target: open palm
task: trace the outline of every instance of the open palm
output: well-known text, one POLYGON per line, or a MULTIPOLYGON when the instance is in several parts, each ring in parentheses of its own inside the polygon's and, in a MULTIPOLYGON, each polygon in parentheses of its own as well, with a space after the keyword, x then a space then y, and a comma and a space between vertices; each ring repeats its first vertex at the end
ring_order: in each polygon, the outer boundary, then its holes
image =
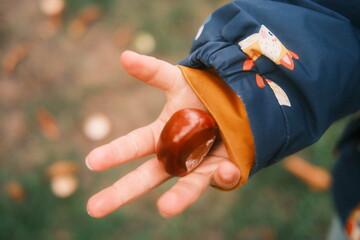
MULTIPOLYGON (((97 148, 90 152, 86 159, 86 164, 91 170, 100 171, 114 167, 135 159, 154 154, 158 138, 165 124, 175 111, 185 108, 197 108, 205 111, 207 110, 187 83, 178 67, 152 57, 140 55, 126 50, 122 55, 120 61, 125 71, 134 77, 164 91, 166 95, 167 102, 158 118, 152 123, 147 126, 137 129, 107 144, 97 148)), ((179 214, 196 201, 210 184, 226 189, 231 188, 237 184, 241 175, 238 169, 229 159, 222 141, 217 141, 203 162, 194 171, 179 179, 177 183, 160 197, 157 204, 160 213, 164 216, 171 216, 179 214)), ((164 169, 161 163, 155 157, 148 160, 140 166, 90 198, 88 202, 87 208, 90 215, 97 218, 103 217, 124 205, 138 198, 172 177, 164 169)))

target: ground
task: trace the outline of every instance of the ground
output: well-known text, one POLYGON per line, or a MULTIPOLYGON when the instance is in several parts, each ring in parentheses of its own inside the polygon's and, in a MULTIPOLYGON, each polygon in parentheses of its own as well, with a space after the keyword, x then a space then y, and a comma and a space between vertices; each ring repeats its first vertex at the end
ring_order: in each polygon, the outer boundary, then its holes
MULTIPOLYGON (((93 219, 88 216, 85 209, 87 198, 141 163, 143 159, 101 173, 88 171, 84 164, 85 155, 93 148, 154 120, 161 110, 165 100, 162 93, 126 75, 119 65, 119 55, 126 49, 140 50, 173 63, 185 57, 198 27, 208 14, 227 1, 207 0, 159 1, 141 0, 134 1, 96 0, 67 1, 61 20, 48 17, 40 7, 40 1, 15 0, 11 1, 0 0, 0 97, 0 193, 0 239, 54 239, 58 240, 79 239, 243 239, 247 240, 302 239, 324 239, 333 213, 329 191, 315 192, 289 173, 279 164, 259 173, 243 188, 232 192, 220 192, 210 188, 196 204, 179 216, 169 219, 160 218, 156 210, 156 199, 177 180, 172 180, 154 191, 103 219, 93 219), (75 174, 78 184, 75 192, 67 198, 56 197, 51 189, 51 178, 48 173, 50 165, 62 161, 71 162, 77 169, 75 174), (110 122, 111 132, 103 139, 95 141, 88 138, 83 130, 86 120, 96 112, 105 115, 110 122), (145 34, 152 36, 156 44, 154 48, 140 48, 151 40, 136 42, 145 34)), ((334 161, 330 152, 343 124, 338 122, 320 142, 302 153, 307 159, 329 170, 334 161)))

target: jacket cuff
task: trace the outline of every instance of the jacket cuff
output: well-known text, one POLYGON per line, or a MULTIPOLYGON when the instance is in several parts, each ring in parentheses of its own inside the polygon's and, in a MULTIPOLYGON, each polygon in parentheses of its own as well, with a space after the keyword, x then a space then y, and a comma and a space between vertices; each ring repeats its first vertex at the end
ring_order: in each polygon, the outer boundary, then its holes
POLYGON ((220 132, 223 141, 230 159, 241 171, 241 178, 239 183, 234 189, 243 185, 247 182, 251 171, 255 163, 255 152, 254 139, 251 131, 250 124, 244 104, 238 95, 219 77, 215 71, 210 70, 206 71, 182 66, 178 66, 181 70, 186 80, 217 122, 220 132))

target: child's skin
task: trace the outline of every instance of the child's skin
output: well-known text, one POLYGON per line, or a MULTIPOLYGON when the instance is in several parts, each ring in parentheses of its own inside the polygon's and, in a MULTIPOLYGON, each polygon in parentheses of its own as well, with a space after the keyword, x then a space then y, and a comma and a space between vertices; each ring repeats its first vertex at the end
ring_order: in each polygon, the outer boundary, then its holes
MULTIPOLYGON (((99 147, 90 152, 86 159, 86 163, 90 170, 101 171, 155 153, 156 142, 164 125, 173 113, 184 108, 198 108, 206 111, 206 109, 186 81, 178 67, 152 57, 140 55, 126 50, 121 56, 120 63, 128 74, 165 92, 167 101, 159 117, 152 123, 147 126, 137 129, 105 145, 99 147)), ((178 179, 177 183, 160 197, 157 203, 158 210, 162 216, 169 217, 179 214, 196 201, 210 184, 226 189, 233 188, 241 178, 241 174, 237 167, 230 161, 223 143, 219 141, 208 154, 204 162, 189 174, 178 179)), ((136 199, 171 178, 165 171, 159 161, 154 157, 147 161, 136 169, 120 179, 112 185, 104 189, 90 198, 86 207, 91 217, 100 218, 105 216, 122 206, 136 199)))

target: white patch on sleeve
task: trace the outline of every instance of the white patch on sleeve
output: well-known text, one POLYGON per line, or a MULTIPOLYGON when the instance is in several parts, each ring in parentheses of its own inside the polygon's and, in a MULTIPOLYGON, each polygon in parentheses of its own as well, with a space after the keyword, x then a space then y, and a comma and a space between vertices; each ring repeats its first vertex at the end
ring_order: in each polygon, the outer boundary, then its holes
POLYGON ((197 33, 195 37, 195 40, 198 40, 202 33, 204 29, 204 25, 201 25, 200 28, 199 28, 197 33))

